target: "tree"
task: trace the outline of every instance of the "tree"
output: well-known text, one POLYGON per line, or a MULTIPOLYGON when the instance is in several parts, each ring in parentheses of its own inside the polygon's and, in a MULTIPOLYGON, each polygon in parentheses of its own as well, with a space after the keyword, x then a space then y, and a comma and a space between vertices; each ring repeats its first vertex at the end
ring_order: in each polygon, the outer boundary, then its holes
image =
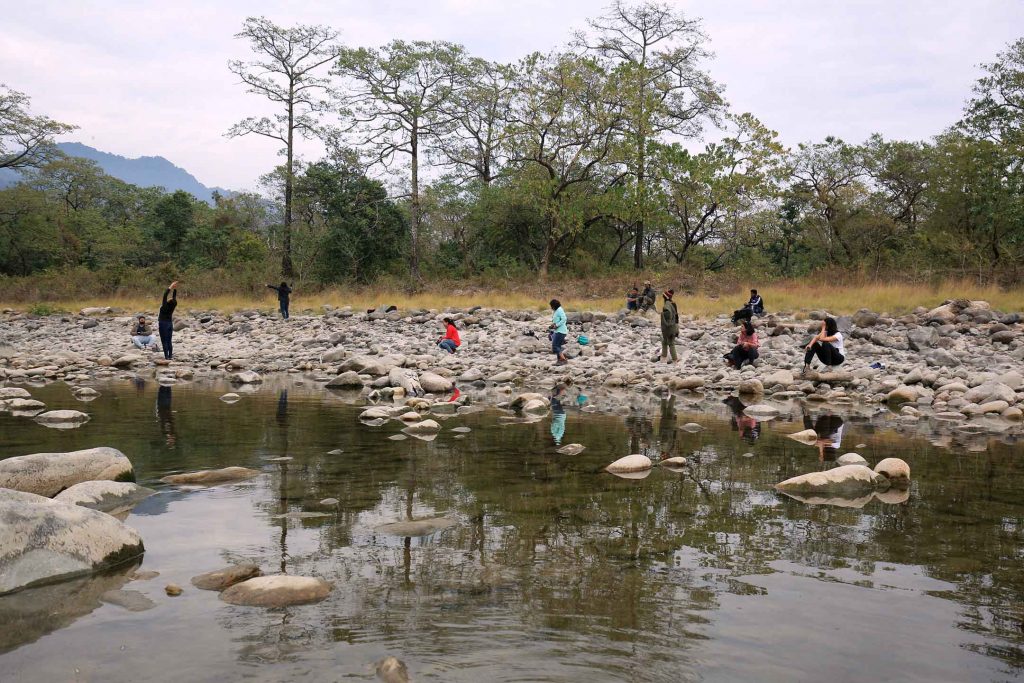
POLYGON ((260 95, 283 108, 283 112, 272 117, 250 117, 234 125, 226 135, 233 137, 255 134, 281 142, 284 146, 281 151, 285 157, 282 262, 281 270, 284 277, 293 277, 291 250, 292 198, 295 173, 295 134, 308 138, 315 134, 319 113, 326 109, 326 101, 322 98, 330 84, 328 80, 317 75, 318 70, 336 59, 340 49, 336 42, 339 33, 327 27, 299 25, 291 28, 279 27, 264 17, 251 17, 245 20, 243 30, 234 37, 247 39, 259 59, 249 62, 234 60, 228 63, 229 69, 238 76, 247 87, 247 92, 260 95))
POLYGON ((1019 155, 1024 149, 1024 37, 1011 44, 1004 52, 998 55, 998 61, 982 66, 986 73, 973 87, 974 96, 968 104, 961 127, 972 133, 1001 144, 1015 148, 1019 155))
POLYGON ((610 70, 616 72, 620 85, 617 95, 625 105, 625 116, 621 126, 624 139, 622 157, 631 179, 633 213, 629 218, 634 224, 634 268, 642 269, 645 225, 650 205, 648 182, 651 171, 650 143, 665 135, 695 138, 700 133, 705 120, 716 121, 724 106, 720 88, 699 65, 710 56, 699 20, 690 20, 669 5, 650 2, 634 5, 615 0, 604 16, 588 22, 593 35, 579 34, 576 41, 607 62, 610 70))
POLYGON ((420 168, 421 154, 452 129, 452 117, 446 106, 454 93, 464 58, 463 47, 451 43, 395 40, 379 49, 363 48, 342 50, 333 72, 349 80, 348 102, 353 106, 349 128, 357 133, 358 145, 370 147, 371 162, 390 168, 398 155, 408 158, 410 211, 412 238, 410 253, 410 270, 413 278, 420 279, 420 235, 421 229, 420 168))
POLYGON ((545 278, 556 254, 572 243, 584 229, 609 216, 602 200, 611 197, 604 192, 615 184, 615 179, 608 176, 605 164, 611 157, 617 128, 622 123, 623 111, 614 94, 618 86, 595 60, 570 53, 546 55, 533 54, 522 62, 516 87, 518 94, 510 115, 511 162, 521 169, 515 182, 544 215, 544 224, 537 249, 540 254, 538 269, 541 278, 545 278))
POLYGON ((819 225, 823 244, 830 261, 838 262, 842 254, 848 262, 856 256, 852 244, 852 235, 846 231, 846 224, 853 210, 850 200, 850 191, 865 173, 857 149, 837 138, 829 136, 823 143, 801 144, 792 160, 793 170, 794 191, 811 205, 821 221, 819 225))
POLYGON ((43 115, 33 115, 29 113, 30 97, 0 83, 0 169, 6 168, 17 169, 38 167, 61 155, 54 143, 54 137, 75 130, 76 126, 55 121, 43 115))
POLYGON ((505 154, 505 145, 508 133, 507 116, 514 94, 515 70, 509 66, 475 58, 468 61, 460 72, 457 86, 444 106, 446 117, 452 124, 451 134, 439 139, 438 152, 442 165, 454 167, 456 173, 466 179, 479 181, 488 186, 498 177, 505 154))

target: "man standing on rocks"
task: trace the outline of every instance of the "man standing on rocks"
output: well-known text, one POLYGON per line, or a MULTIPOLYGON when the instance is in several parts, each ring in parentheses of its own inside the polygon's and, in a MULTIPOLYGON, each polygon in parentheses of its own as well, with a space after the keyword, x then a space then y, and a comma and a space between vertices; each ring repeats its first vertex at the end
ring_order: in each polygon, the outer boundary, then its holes
POLYGON ((675 290, 669 289, 664 292, 663 297, 664 301, 661 316, 661 322, 662 344, 660 360, 666 360, 668 353, 672 353, 670 363, 676 363, 678 359, 675 344, 679 331, 679 319, 676 305, 672 299, 675 290))
POLYGON ((289 319, 289 305, 290 301, 289 297, 292 290, 287 284, 286 282, 282 281, 278 287, 267 283, 267 287, 276 291, 278 295, 280 311, 284 320, 289 319))
POLYGON ((173 331, 173 313, 176 307, 177 303, 176 297, 177 293, 176 289, 178 282, 174 280, 164 292, 161 306, 158 315, 158 327, 164 358, 171 361, 173 355, 172 339, 173 331), (170 293, 171 299, 167 300, 170 293))
POLYGON ((568 333, 567 324, 567 317, 560 303, 557 299, 552 299, 549 304, 553 312, 551 330, 552 351, 556 356, 556 365, 567 365, 567 359, 564 353, 564 345, 568 333))

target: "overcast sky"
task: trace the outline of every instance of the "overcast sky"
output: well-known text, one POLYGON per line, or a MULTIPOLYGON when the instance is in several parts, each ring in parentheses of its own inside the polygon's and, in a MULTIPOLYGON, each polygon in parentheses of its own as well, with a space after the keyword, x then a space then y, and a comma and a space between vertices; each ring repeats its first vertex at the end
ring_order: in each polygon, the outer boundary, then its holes
MULTIPOLYGON (((510 62, 533 50, 547 51, 566 42, 572 31, 603 11, 604 0, 306 0, 300 3, 263 0, 164 0, 160 3, 136 0, 38 0, 5 4, 0 49, 0 81, 33 97, 33 110, 81 127, 68 138, 123 156, 161 155, 192 172, 205 185, 252 190, 258 177, 278 162, 273 142, 262 138, 227 139, 222 134, 241 117, 266 112, 264 102, 245 92, 225 66, 229 58, 250 58, 246 43, 233 38, 246 16, 263 14, 279 24, 320 23, 337 27, 348 45, 377 45, 393 38, 450 40, 464 44, 473 55, 510 62)), ((877 131, 894 138, 929 138, 957 119, 982 62, 988 62, 1010 42, 1024 35, 1024 2, 1017 0, 676 0, 671 3, 692 17, 702 17, 716 58, 707 66, 736 112, 751 111, 791 145, 832 134, 857 142, 877 131)))

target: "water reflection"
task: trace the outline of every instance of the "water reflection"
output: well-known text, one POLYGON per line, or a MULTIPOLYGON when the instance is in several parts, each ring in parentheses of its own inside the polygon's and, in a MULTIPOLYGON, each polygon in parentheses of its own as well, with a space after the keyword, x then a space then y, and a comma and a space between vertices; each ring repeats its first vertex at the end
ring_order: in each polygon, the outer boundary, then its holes
POLYGON ((746 406, 739 397, 731 396, 722 401, 729 407, 731 412, 730 423, 733 430, 739 432, 740 438, 753 446, 761 435, 761 423, 757 420, 744 412, 746 406))
POLYGON ((174 448, 177 440, 174 412, 172 408, 172 391, 170 385, 160 384, 157 391, 156 408, 157 419, 166 444, 168 448, 174 448))
POLYGON ((834 462, 839 453, 842 442, 844 426, 844 420, 840 416, 826 412, 820 415, 812 421, 811 415, 804 413, 803 422, 805 429, 813 429, 818 437, 814 442, 818 450, 818 458, 820 462, 834 462))

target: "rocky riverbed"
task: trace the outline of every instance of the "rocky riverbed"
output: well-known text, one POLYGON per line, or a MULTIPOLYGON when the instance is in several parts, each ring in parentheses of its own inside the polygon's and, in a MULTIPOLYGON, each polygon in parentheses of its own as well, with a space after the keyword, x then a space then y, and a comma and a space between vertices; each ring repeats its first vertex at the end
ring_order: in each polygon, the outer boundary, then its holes
MULTIPOLYGON (((1024 343, 1019 314, 994 311, 986 302, 952 301, 895 318, 865 310, 838 319, 846 338, 847 361, 839 368, 801 377, 803 344, 827 312, 814 310, 802 316, 771 315, 755 320, 762 340, 760 360, 740 372, 725 365, 721 356, 732 347, 736 329, 725 316, 712 320, 682 319, 677 364, 651 361, 661 348, 657 317, 570 311, 569 366, 555 368, 546 335, 548 315, 532 311, 472 310, 363 312, 328 307, 281 320, 271 311, 250 310, 229 315, 194 310, 175 320, 175 360, 168 365, 157 352, 134 350, 127 335, 133 312, 86 308, 77 315, 36 316, 5 310, 0 335, 0 378, 9 384, 38 379, 82 384, 82 399, 88 401, 90 381, 144 375, 168 383, 226 376, 239 385, 259 383, 267 373, 302 373, 332 389, 374 391, 373 398, 416 393, 447 393, 455 386, 514 385, 544 389, 566 380, 592 390, 602 386, 632 392, 716 392, 835 403, 903 403, 902 414, 909 422, 925 412, 953 422, 988 415, 1018 422, 1024 415, 1024 343), (435 348, 443 316, 455 318, 464 344, 453 356, 435 348)), ((0 400, 18 401, 13 394, 0 400)))

